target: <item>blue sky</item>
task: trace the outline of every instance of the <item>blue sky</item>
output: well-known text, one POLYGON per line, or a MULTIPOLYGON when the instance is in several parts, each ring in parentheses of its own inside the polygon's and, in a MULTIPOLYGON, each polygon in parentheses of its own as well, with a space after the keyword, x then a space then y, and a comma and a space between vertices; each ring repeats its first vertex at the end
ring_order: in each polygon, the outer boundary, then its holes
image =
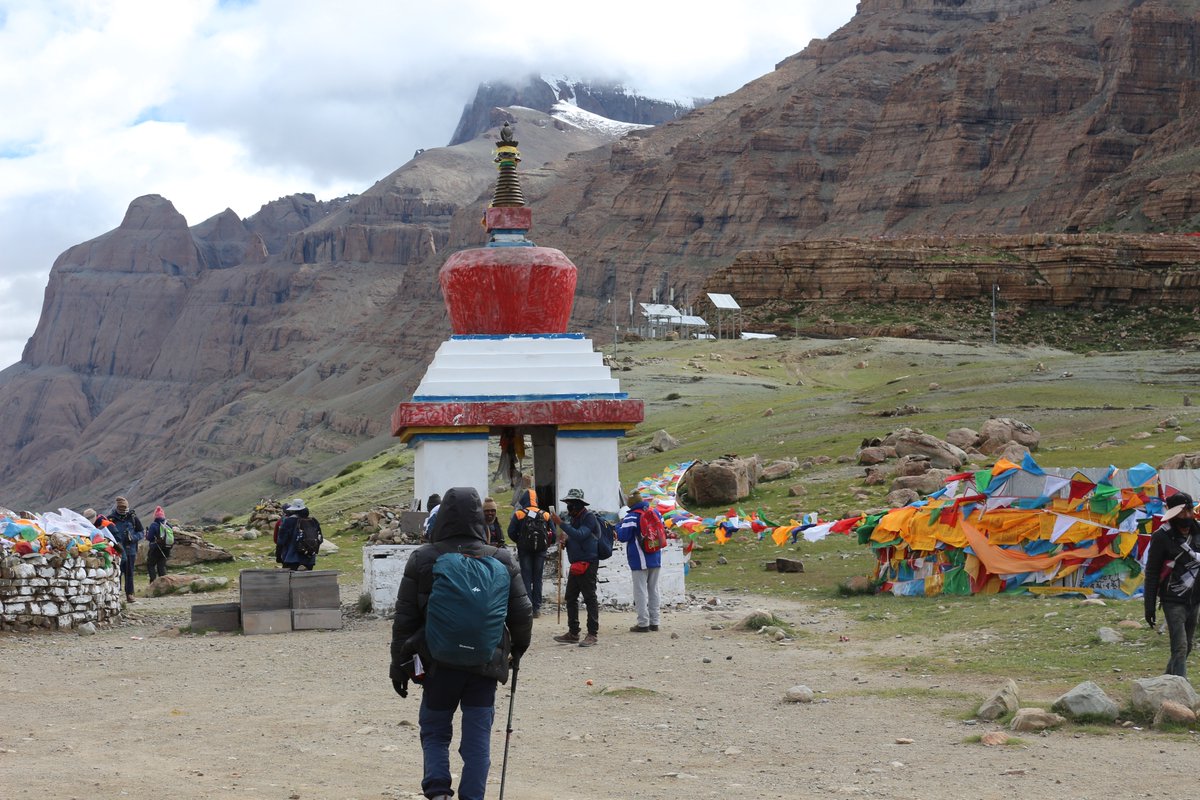
POLYGON ((146 194, 162 194, 194 225, 229 207, 245 218, 278 197, 308 191, 323 199, 360 192, 407 161, 416 149, 444 146, 479 82, 506 75, 519 78, 532 72, 620 80, 641 94, 673 100, 728 94, 847 22, 856 10, 854 0, 759 0, 742 2, 611 0, 601 5, 524 0, 502 14, 492 2, 457 0, 421 4, 408 0, 224 0, 0 0, 0 321, 0 369, 16 361, 36 325, 50 267, 61 251, 117 227, 131 199, 146 194))

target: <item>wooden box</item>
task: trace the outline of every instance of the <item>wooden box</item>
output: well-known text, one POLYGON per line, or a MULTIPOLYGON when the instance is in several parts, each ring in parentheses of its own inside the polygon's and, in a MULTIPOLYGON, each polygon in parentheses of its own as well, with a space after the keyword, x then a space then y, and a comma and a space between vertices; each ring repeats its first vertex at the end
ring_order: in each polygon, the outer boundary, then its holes
POLYGON ((214 631, 236 631, 241 627, 239 603, 221 603, 217 604, 195 605, 191 606, 191 628, 193 632, 209 630, 214 631))
POLYGON ((249 612, 286 610, 291 608, 291 572, 287 570, 241 570, 239 577, 241 607, 244 614, 249 612))
POLYGON ((317 570, 315 571, 298 571, 291 573, 291 609, 340 609, 340 595, 337 580, 338 570, 317 570))
POLYGON ((243 609, 242 618, 242 630, 247 635, 264 634, 288 632, 292 631, 292 611, 287 608, 282 610, 259 611, 247 612, 243 609))
POLYGON ((339 608, 331 609, 292 609, 292 626, 294 630, 337 629, 342 628, 342 613, 339 608))

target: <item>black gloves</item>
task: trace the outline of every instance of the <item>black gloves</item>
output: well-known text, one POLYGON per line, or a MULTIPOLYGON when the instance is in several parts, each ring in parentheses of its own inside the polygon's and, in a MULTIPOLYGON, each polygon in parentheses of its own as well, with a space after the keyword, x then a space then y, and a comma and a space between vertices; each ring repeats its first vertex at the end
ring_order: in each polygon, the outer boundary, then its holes
POLYGON ((392 684, 395 691, 401 698, 406 698, 408 695, 408 679, 393 679, 392 684))
POLYGON ((1145 615, 1145 619, 1148 625, 1151 629, 1155 628, 1156 624, 1156 615, 1152 612, 1150 612, 1145 615))

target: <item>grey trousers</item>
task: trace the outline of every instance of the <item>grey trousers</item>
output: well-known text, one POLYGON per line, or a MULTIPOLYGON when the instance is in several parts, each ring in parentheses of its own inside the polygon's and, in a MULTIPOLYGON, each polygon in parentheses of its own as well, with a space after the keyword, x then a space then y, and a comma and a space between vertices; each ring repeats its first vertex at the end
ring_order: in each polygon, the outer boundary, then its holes
POLYGON ((641 627, 660 624, 660 594, 658 589, 659 567, 650 569, 632 570, 632 581, 634 602, 637 616, 637 625, 641 627))

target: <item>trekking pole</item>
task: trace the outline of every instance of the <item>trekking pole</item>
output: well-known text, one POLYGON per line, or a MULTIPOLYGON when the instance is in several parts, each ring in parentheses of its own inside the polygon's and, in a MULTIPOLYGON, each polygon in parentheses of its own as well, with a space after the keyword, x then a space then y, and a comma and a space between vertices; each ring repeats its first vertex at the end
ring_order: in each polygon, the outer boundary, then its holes
POLYGON ((519 668, 519 662, 513 664, 512 677, 512 685, 510 689, 510 699, 503 757, 501 779, 499 793, 499 800, 503 800, 504 794, 510 738, 513 731, 513 713, 515 694, 517 686, 517 680, 519 668))
POLYGON ((563 549, 560 545, 559 552, 559 565, 557 579, 557 615, 556 624, 561 624, 562 606, 562 583, 563 561, 563 549))

